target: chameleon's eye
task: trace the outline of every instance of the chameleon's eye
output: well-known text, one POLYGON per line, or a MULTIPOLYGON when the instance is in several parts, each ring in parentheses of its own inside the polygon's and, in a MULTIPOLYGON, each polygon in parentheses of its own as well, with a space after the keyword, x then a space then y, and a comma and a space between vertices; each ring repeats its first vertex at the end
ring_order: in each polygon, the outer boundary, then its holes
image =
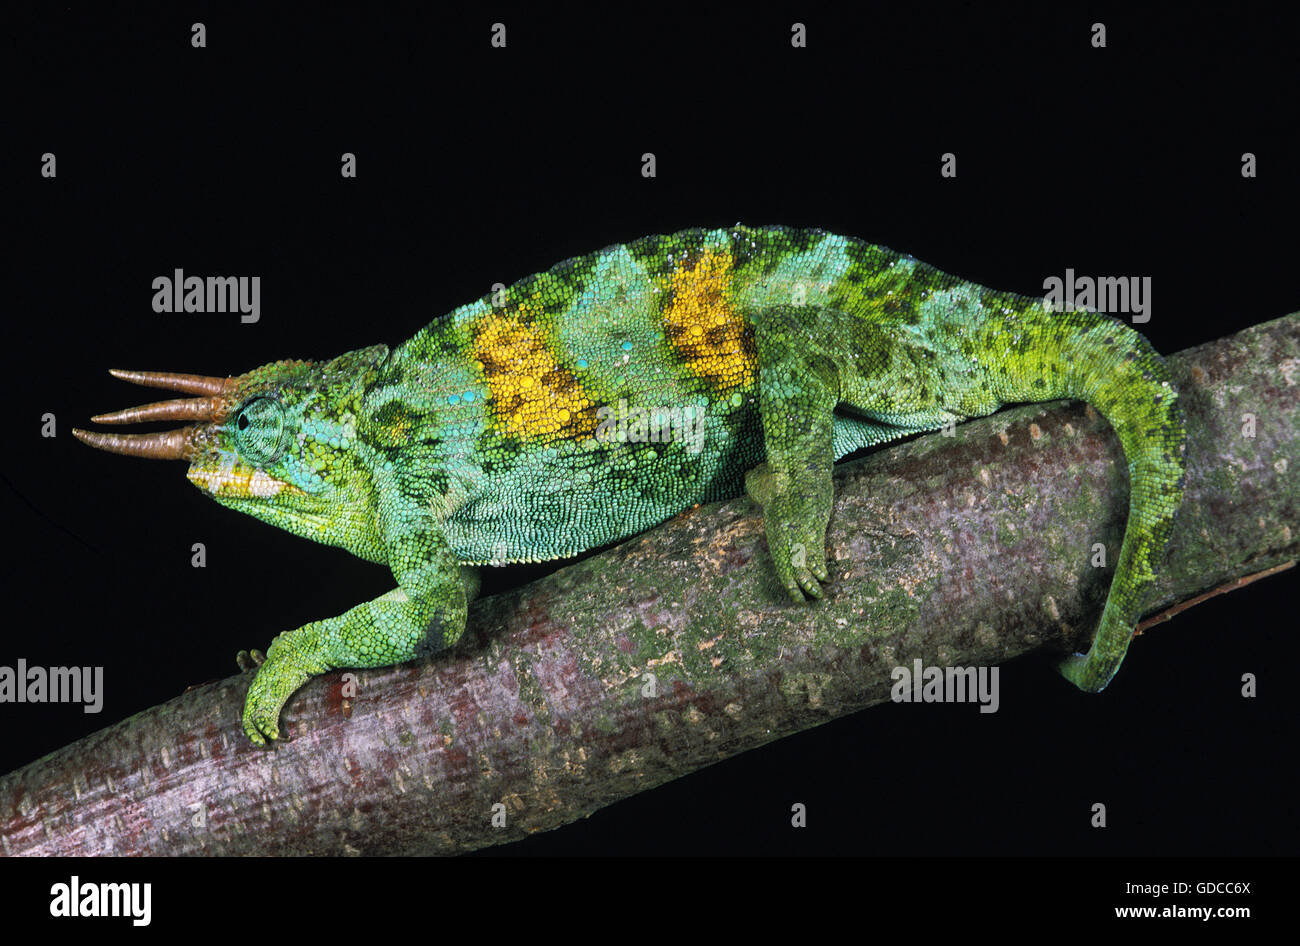
POLYGON ((239 408, 235 421, 235 437, 240 453, 251 462, 258 464, 272 463, 284 452, 284 413, 279 401, 270 397, 255 397, 239 408))

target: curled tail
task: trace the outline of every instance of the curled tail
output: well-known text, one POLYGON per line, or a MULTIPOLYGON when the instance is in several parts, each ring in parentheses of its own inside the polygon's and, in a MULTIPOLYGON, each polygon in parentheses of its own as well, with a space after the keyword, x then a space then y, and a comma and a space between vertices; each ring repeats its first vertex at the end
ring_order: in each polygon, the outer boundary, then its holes
POLYGON ((1110 316, 1088 312, 1039 312, 1019 321, 1035 341, 1005 363, 998 379, 1003 401, 1076 398, 1089 403, 1108 420, 1120 439, 1129 467, 1130 509, 1122 545, 1102 617, 1089 652, 1067 657, 1058 667, 1064 676, 1084 691, 1098 692, 1108 684, 1123 660, 1141 611, 1144 594, 1155 580, 1182 497, 1186 438, 1182 409, 1167 366, 1143 335, 1110 316))

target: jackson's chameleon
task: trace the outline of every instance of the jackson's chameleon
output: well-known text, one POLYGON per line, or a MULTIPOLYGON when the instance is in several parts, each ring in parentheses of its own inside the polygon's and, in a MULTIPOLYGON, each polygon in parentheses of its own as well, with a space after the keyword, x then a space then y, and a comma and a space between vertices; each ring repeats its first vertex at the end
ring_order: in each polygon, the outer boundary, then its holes
POLYGON ((395 349, 378 344, 325 361, 279 361, 230 378, 114 370, 124 380, 192 395, 93 418, 103 424, 182 419, 190 424, 161 434, 74 433, 93 447, 135 456, 189 460, 188 479, 224 505, 391 568, 397 587, 374 600, 277 636, 266 654, 241 652, 240 666, 260 664, 246 699, 242 726, 256 745, 277 739, 280 708, 309 677, 337 667, 377 667, 430 655, 455 643, 463 631, 478 564, 560 559, 633 535, 693 505, 747 492, 761 507, 774 573, 794 601, 821 597, 834 460, 858 449, 992 412, 1005 403, 1077 398, 1092 404, 1115 428, 1128 460, 1131 490, 1128 524, 1098 631, 1088 653, 1066 657, 1060 669, 1078 688, 1098 692, 1118 670, 1182 496, 1185 437, 1177 395, 1164 364, 1143 336, 1107 314, 1055 311, 1043 300, 986 289, 879 246, 820 231, 737 227, 652 236, 577 257, 440 317, 395 349))

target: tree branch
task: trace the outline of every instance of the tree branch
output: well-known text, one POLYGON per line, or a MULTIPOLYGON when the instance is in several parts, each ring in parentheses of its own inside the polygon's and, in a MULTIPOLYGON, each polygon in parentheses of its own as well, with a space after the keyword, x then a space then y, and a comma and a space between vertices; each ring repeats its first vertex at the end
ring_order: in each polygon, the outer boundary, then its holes
MULTIPOLYGON (((314 680, 291 701, 283 717, 287 741, 273 751, 254 750, 240 731, 240 710, 248 675, 209 684, 107 728, 0 779, 0 850, 8 854, 292 854, 457 852, 515 839, 575 820, 605 805, 732 755, 889 698, 892 668, 919 658, 927 665, 993 665, 1031 650, 1082 645, 1094 627, 1112 571, 1089 567, 1095 542, 1116 553, 1127 514, 1127 470, 1108 424, 1075 401, 1018 408, 886 449, 839 468, 829 541, 833 580, 818 605, 792 606, 774 583, 757 508, 744 498, 693 510, 644 535, 515 590, 476 603, 463 644, 450 656, 356 674, 357 696, 345 699, 341 671, 314 680), (490 825, 496 803, 505 805, 507 827, 490 825)), ((1157 610, 1297 558, 1300 504, 1295 472, 1300 465, 1300 313, 1171 358, 1187 412, 1189 435, 1186 499, 1151 609, 1157 610)), ((1148 637, 1133 646, 1174 646, 1148 637)))

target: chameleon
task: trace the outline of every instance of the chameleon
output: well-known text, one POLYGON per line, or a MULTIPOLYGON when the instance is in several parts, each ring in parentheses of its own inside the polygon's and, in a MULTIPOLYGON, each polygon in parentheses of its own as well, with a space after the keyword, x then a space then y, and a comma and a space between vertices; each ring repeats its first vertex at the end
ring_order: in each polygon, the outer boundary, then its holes
POLYGON ((1117 432, 1129 468, 1130 500, 1127 524, 1102 614, 1088 651, 1061 657, 1058 670, 1082 691, 1100 692, 1117 672, 1162 559, 1184 486, 1185 429, 1177 392, 1166 365, 1144 337, 1111 314, 1061 310, 1046 300, 982 287, 881 246, 815 229, 737 226, 644 237, 562 262, 444 314, 395 348, 377 344, 322 361, 280 360, 232 377, 113 369, 117 378, 187 396, 93 417, 97 424, 188 421, 162 433, 73 432, 89 446, 135 457, 188 460, 188 479, 219 503, 294 533, 390 568, 396 587, 379 598, 276 636, 266 653, 240 651, 239 667, 256 670, 245 699, 241 726, 255 746, 275 743, 284 704, 310 677, 337 668, 369 668, 424 658, 453 646, 462 636, 480 565, 559 560, 635 535, 693 506, 746 493, 760 505, 772 573, 793 603, 820 598, 829 579, 825 549, 835 460, 864 448, 992 413, 1005 404, 1078 398, 1093 406, 1117 432))

